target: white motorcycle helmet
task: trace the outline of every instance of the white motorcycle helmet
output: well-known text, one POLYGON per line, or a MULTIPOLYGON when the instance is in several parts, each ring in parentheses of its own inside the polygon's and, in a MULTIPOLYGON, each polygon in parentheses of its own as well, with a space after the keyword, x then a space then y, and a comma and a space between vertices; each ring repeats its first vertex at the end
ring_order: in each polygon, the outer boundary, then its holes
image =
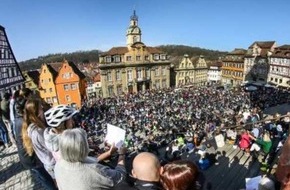
POLYGON ((72 107, 65 105, 59 105, 50 109, 44 113, 47 124, 52 127, 58 127, 62 122, 67 120, 71 118, 77 113, 80 112, 72 107))

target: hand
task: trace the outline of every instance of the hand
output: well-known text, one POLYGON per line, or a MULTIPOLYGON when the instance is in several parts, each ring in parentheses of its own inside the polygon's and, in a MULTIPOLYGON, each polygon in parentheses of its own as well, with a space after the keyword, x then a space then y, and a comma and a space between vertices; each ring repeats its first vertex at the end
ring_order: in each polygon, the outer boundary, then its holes
POLYGON ((108 152, 109 152, 110 155, 115 154, 113 153, 117 152, 118 149, 115 145, 115 143, 113 143, 110 148, 108 152))

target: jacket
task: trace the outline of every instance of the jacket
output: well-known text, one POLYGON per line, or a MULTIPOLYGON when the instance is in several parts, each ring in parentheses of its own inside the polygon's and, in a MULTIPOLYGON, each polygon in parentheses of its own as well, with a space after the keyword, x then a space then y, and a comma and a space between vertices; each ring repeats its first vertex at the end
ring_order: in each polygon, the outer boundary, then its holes
POLYGON ((59 190, 89 190, 94 189, 96 190, 111 189, 117 184, 124 180, 125 172, 126 174, 125 167, 118 165, 114 170, 108 167, 91 160, 87 159, 83 162, 78 162, 72 163, 66 161, 62 159, 56 163, 55 170, 55 175, 59 190))

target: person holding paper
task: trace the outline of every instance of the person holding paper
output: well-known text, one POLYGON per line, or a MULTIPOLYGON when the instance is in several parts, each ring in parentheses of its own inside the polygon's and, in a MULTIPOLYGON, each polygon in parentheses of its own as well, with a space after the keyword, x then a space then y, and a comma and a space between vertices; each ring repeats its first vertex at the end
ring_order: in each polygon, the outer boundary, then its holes
POLYGON ((59 189, 64 190, 77 190, 106 189, 112 189, 116 185, 123 181, 126 175, 126 171, 124 165, 124 149, 120 149, 118 163, 117 167, 113 169, 98 163, 88 157, 89 149, 86 132, 83 129, 77 128, 73 129, 68 129, 63 132, 60 136, 59 143, 59 147, 61 158, 57 163, 55 167, 55 173, 56 179, 59 189))

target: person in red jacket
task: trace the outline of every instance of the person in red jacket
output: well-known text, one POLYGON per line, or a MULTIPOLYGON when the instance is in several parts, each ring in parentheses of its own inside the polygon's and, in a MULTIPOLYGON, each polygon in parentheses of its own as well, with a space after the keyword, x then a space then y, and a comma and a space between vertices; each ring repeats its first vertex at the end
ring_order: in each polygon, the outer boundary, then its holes
POLYGON ((251 145, 251 142, 249 134, 247 130, 244 130, 241 135, 239 143, 239 147, 243 150, 244 150, 248 153, 246 154, 249 154, 249 149, 251 145))

